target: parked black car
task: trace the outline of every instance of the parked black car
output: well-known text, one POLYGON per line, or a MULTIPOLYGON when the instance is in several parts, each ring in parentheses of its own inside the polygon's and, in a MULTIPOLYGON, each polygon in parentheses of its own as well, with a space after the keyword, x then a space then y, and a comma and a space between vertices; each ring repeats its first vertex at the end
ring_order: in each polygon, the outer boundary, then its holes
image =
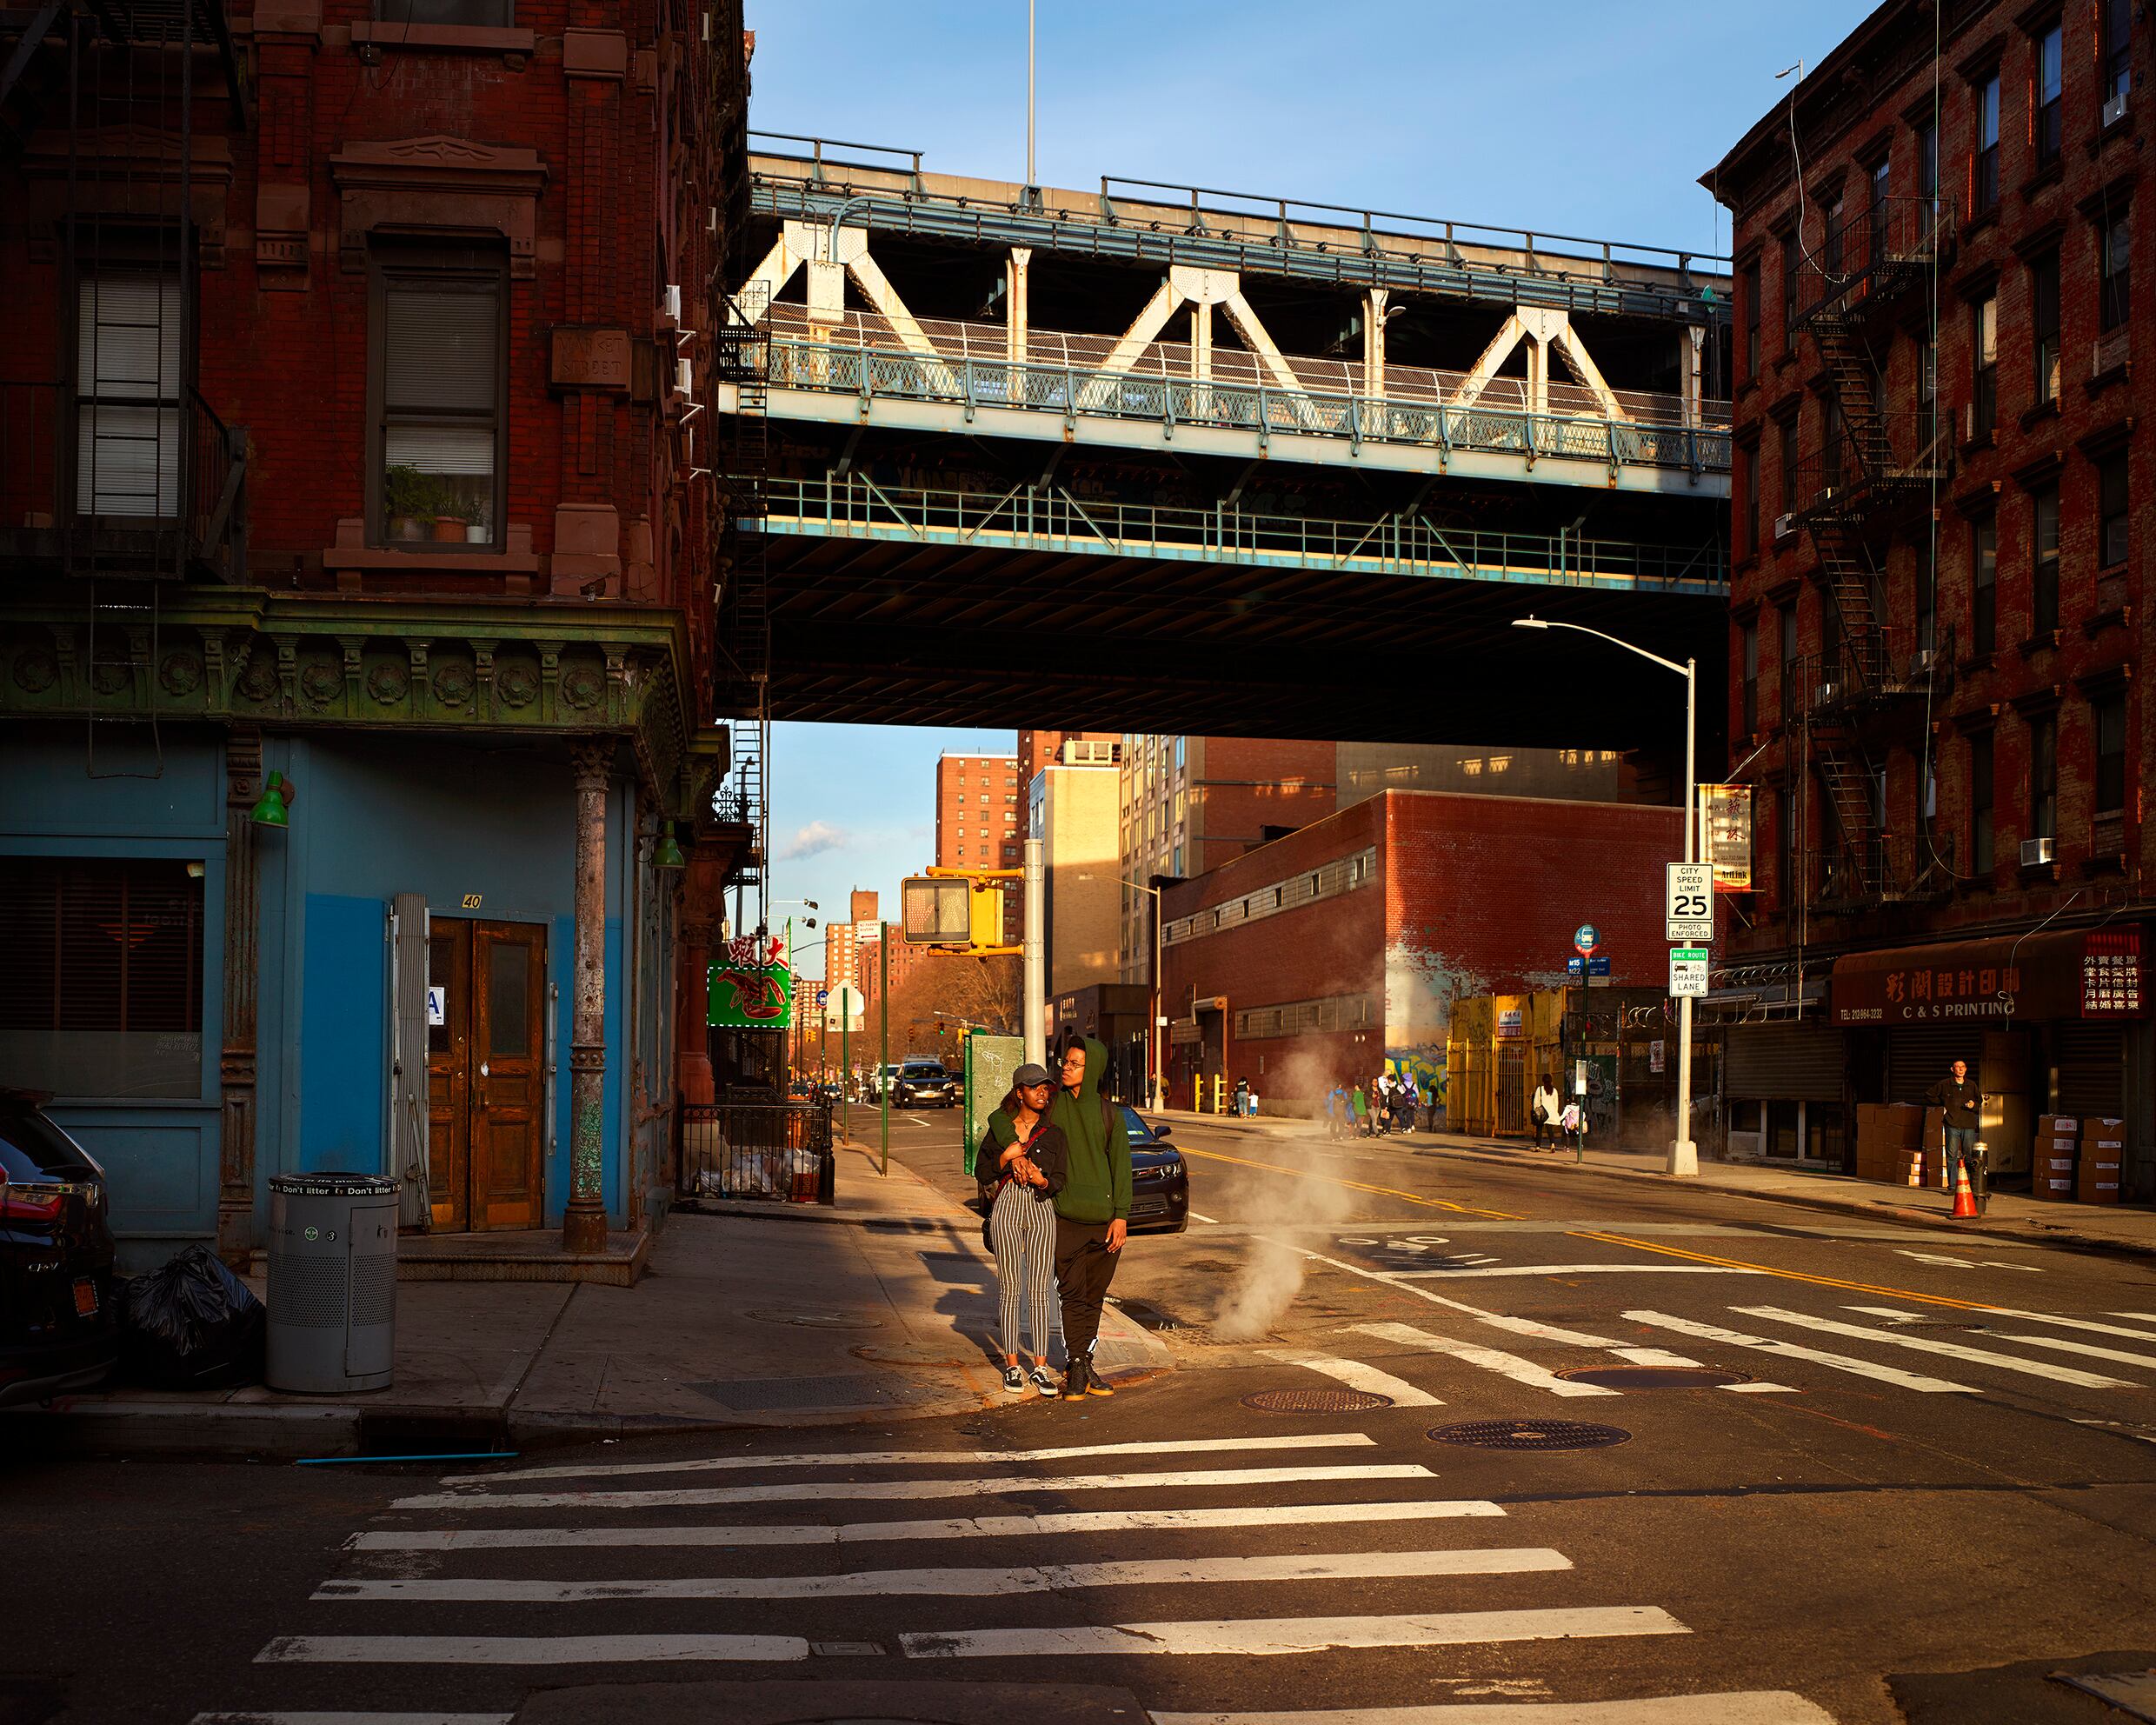
POLYGON ((1187 1228, 1189 1207, 1188 1168, 1178 1150, 1166 1142, 1171 1129, 1165 1125, 1149 1125, 1132 1107, 1121 1105, 1131 1150, 1133 1186, 1129 1231, 1133 1233, 1183 1232, 1187 1228))
POLYGON ((962 1090, 962 1084, 954 1087, 953 1078, 939 1062, 908 1060, 899 1068, 895 1076, 893 1102, 899 1108, 954 1107, 962 1090))
POLYGON ((36 1401, 96 1384, 109 1374, 115 1362, 114 1243, 109 1223, 105 1175, 101 1166, 49 1117, 37 1094, 0 1089, 0 1407, 36 1401))

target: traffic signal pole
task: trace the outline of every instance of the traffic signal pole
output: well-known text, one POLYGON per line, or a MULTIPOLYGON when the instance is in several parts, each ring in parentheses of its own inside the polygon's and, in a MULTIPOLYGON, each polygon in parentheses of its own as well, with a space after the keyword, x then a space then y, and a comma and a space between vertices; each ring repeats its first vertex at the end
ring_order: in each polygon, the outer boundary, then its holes
POLYGON ((1025 902, 1024 909, 1022 1001, 1024 1060, 1029 1063, 1046 1064, 1044 1009, 1046 1001, 1043 843, 1037 836, 1026 839, 1023 852, 1025 902))
POLYGON ((888 1006, 889 987, 888 922, 879 922, 879 1000, 881 1030, 881 1049, 878 1087, 881 1106, 881 1174, 888 1176, 888 1162, 890 1092, 893 1087, 888 1055, 888 1006))

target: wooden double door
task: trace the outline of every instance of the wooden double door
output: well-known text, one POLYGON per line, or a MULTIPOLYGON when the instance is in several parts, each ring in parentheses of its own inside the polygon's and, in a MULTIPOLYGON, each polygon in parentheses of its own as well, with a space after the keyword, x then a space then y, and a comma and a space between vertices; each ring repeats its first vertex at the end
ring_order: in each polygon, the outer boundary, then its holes
POLYGON ((535 1229, 543 1225, 546 1069, 546 927, 542 924, 436 920, 429 931, 429 989, 436 995, 429 1028, 429 1181, 432 1227, 438 1231, 535 1229))

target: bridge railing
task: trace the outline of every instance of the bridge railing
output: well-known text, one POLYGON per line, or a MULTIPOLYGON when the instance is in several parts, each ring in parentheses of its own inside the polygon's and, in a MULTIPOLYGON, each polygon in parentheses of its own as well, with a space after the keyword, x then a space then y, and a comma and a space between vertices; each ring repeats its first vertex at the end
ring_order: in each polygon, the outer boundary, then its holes
POLYGON ((1707 595, 1724 593, 1728 572, 1721 549, 1584 537, 1574 533, 1536 534, 1440 528, 1418 512, 1357 521, 1261 513, 1226 505, 1191 506, 1130 502, 1020 485, 1001 493, 884 484, 863 473, 813 478, 775 477, 769 482, 769 530, 879 537, 1141 557, 1240 562, 1281 567, 1534 584, 1707 595))
POLYGON ((1202 381, 1132 371, 1108 372, 965 356, 955 358, 808 341, 773 340, 769 373, 771 387, 944 403, 974 413, 981 409, 1013 409, 1062 415, 1068 425, 1079 416, 1254 432, 1263 450, 1275 435, 1419 446, 1443 452, 1465 451, 1594 463, 1607 467, 1644 466, 1700 473, 1728 471, 1732 452, 1728 430, 1535 413, 1474 403, 1378 400, 1350 394, 1284 390, 1261 383, 1202 381))

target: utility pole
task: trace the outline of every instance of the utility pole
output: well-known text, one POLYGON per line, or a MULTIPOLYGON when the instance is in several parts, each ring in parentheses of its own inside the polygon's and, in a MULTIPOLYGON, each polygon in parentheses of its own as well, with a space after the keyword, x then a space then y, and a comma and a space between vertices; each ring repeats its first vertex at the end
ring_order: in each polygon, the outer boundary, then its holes
POLYGON ((1046 999, 1043 842, 1036 836, 1025 840, 1023 856, 1025 898, 1021 999, 1024 1060, 1029 1063, 1046 1064, 1045 1029, 1041 1009, 1046 999))
POLYGON ((1028 190, 1037 185, 1035 163, 1035 0, 1028 0, 1028 15, 1027 100, 1026 183, 1028 190))
MULTIPOLYGON (((1680 997, 1677 1105, 1677 1118, 1667 1170, 1670 1176, 1685 1179, 1698 1176, 1697 1147, 1692 1131, 1693 997, 1688 994, 1680 997)), ((1691 864, 1700 861, 1695 769, 1696 703, 1696 661, 1689 656, 1686 662, 1687 700, 1685 796, 1685 860, 1691 864)), ((1713 896, 1710 883, 1709 903, 1711 910, 1713 896)))
POLYGON ((890 1093, 893 1089, 888 1058, 889 989, 888 922, 879 922, 879 1002, 881 1029, 881 1054, 878 1077, 878 1089, 881 1108, 881 1174, 888 1176, 888 1161, 890 1093))

